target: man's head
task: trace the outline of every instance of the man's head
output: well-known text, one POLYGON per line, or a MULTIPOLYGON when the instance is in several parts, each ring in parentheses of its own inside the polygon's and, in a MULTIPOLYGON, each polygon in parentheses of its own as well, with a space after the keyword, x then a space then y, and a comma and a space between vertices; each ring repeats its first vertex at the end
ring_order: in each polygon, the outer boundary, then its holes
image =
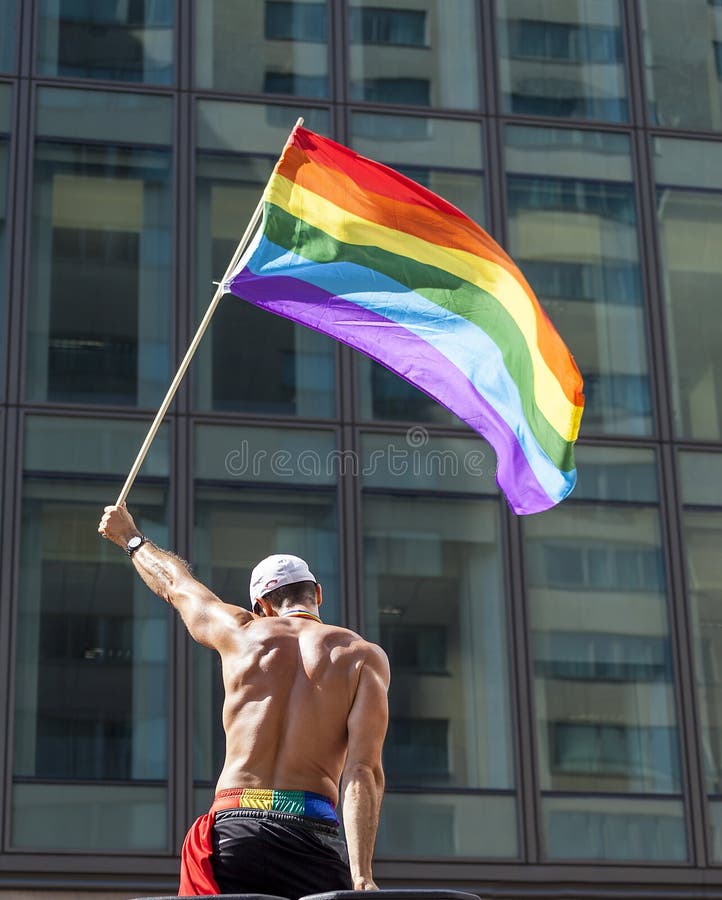
POLYGON ((320 604, 320 589, 306 562, 299 557, 287 554, 274 554, 259 562, 253 570, 250 581, 250 598, 252 611, 259 613, 263 611, 259 600, 263 599, 275 609, 280 609, 286 606, 299 605, 320 604))

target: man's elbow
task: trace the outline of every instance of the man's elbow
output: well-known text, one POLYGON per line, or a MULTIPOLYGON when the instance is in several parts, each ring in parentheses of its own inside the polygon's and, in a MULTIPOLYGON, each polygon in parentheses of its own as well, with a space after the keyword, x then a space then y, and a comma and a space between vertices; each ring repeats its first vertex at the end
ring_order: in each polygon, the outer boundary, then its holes
POLYGON ((349 785, 353 783, 368 785, 373 785, 378 792, 383 792, 385 784, 385 778, 381 762, 373 764, 358 761, 348 763, 344 770, 343 779, 345 784, 349 785))

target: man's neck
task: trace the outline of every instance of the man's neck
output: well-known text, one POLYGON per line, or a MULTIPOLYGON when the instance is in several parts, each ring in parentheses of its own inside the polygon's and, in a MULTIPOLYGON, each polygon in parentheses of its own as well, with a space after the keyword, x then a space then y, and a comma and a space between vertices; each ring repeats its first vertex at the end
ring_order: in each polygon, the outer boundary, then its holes
POLYGON ((278 613, 280 617, 290 617, 307 618, 312 619, 320 623, 322 621, 315 607, 313 610, 301 606, 282 610, 278 613))

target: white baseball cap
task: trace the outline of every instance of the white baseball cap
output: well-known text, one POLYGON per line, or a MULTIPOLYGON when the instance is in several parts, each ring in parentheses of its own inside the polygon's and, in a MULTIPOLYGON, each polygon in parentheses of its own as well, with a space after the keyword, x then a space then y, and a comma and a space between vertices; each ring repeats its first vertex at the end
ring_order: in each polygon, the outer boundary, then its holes
POLYGON ((250 580, 250 598, 252 607, 257 599, 278 588, 290 584, 306 581, 317 582, 315 577, 304 560, 296 556, 285 554, 276 554, 267 557, 257 564, 252 572, 250 580))

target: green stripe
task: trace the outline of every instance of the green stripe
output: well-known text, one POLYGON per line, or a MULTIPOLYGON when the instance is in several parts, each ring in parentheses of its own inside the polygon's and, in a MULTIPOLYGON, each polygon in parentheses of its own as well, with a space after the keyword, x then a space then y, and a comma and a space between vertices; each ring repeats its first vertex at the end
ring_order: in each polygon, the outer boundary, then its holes
POLYGON ((273 790, 272 810, 297 815, 303 816, 305 811, 305 793, 301 791, 273 790))
POLYGON ((492 294, 442 269, 375 247, 343 243, 275 205, 266 202, 264 233, 269 241, 317 263, 349 262, 380 273, 397 281, 440 307, 466 319, 487 334, 500 349, 508 372, 519 390, 523 410, 533 434, 540 446, 563 472, 574 470, 573 443, 566 441, 546 418, 537 405, 534 395, 533 363, 526 340, 512 317, 492 294))

